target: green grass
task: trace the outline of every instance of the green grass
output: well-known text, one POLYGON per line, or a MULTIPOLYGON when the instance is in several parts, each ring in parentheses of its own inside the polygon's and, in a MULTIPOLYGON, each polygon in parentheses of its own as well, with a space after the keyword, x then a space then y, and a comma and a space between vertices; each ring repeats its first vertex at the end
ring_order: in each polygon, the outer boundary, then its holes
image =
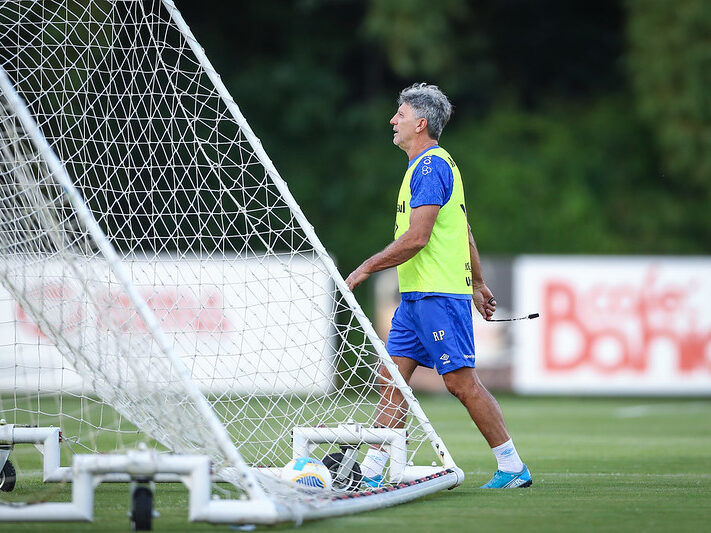
MULTIPOLYGON (((383 531, 398 533, 478 531, 651 531, 706 531, 711 523, 711 400, 552 398, 499 397, 518 449, 534 475, 533 488, 504 491, 484 491, 476 488, 489 479, 496 466, 492 454, 464 411, 452 397, 423 396, 422 405, 467 477, 463 485, 452 491, 446 491, 396 507, 353 516, 305 523, 299 531, 340 531, 344 532, 383 531)), ((0 526, 1 531, 128 531, 128 485, 100 485, 96 491, 95 520, 93 524, 17 524, 0 526)), ((229 527, 187 523, 187 491, 179 484, 158 485, 155 506, 161 516, 154 520, 154 531, 230 531, 229 527)), ((69 498, 70 487, 64 486, 53 494, 58 498, 69 498)), ((257 530, 289 531, 290 524, 257 530)))

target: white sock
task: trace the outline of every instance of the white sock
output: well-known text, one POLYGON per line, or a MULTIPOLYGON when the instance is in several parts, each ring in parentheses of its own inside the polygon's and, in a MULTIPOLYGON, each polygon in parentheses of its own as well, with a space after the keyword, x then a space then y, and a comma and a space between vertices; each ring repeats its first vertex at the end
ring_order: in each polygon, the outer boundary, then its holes
POLYGON ((370 448, 367 453, 361 465, 361 471, 364 476, 370 478, 374 478, 374 477, 382 474, 386 463, 389 457, 389 454, 383 450, 374 448, 370 448))
POLYGON ((523 463, 520 458, 511 438, 508 441, 492 449, 498 463, 498 469, 504 472, 517 473, 523 470, 523 463))

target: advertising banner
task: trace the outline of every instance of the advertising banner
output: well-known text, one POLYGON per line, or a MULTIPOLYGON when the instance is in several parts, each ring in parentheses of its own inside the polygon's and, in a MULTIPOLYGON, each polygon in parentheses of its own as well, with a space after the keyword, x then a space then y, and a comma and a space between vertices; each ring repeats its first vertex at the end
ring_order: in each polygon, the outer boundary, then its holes
MULTIPOLYGON (((207 262, 185 259, 178 261, 167 257, 152 261, 135 260, 131 265, 132 280, 171 343, 174 353, 182 359, 193 378, 205 392, 216 394, 231 393, 292 393, 326 392, 332 389, 334 348, 332 344, 333 284, 326 272, 309 260, 298 258, 281 261, 272 258, 226 259, 207 262)), ((35 390, 79 391, 84 385, 72 362, 81 361, 71 351, 65 358, 42 328, 56 323, 66 340, 87 358, 110 361, 119 351, 118 344, 157 347, 155 343, 138 342, 151 334, 104 263, 95 261, 81 269, 92 274, 83 285, 74 278, 63 276, 64 266, 58 262, 40 262, 26 270, 26 298, 42 306, 45 326, 35 323, 29 313, 0 285, 0 391, 35 390), (33 274, 31 268, 41 269, 43 275, 33 274), (109 335, 109 326, 120 334, 109 335)), ((105 372, 125 372, 122 367, 114 368, 106 363, 105 372)))
POLYGON ((522 322, 514 330, 515 338, 513 384, 515 392, 540 394, 691 395, 711 395, 711 258, 541 256, 521 256, 514 264, 515 307, 518 313, 540 312, 540 320, 522 322))

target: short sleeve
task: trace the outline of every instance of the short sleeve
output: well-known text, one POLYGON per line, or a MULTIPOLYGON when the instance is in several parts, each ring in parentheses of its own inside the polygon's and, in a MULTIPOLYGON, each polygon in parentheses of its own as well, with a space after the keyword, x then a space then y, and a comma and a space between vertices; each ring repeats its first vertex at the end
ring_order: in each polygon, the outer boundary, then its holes
POLYGON ((442 206, 447 203, 452 194, 453 186, 453 174, 450 166, 445 160, 440 157, 427 155, 420 160, 413 171, 410 183, 411 194, 410 207, 415 208, 424 205, 437 205, 442 206))

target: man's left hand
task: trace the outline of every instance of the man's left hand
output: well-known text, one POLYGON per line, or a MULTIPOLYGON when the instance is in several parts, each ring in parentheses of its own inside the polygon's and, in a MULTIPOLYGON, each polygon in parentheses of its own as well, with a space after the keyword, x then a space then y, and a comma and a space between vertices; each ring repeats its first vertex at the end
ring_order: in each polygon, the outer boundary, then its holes
POLYGON ((485 320, 490 320, 492 317, 496 309, 496 302, 490 289, 483 283, 476 285, 475 283, 473 291, 473 299, 477 310, 485 320))

